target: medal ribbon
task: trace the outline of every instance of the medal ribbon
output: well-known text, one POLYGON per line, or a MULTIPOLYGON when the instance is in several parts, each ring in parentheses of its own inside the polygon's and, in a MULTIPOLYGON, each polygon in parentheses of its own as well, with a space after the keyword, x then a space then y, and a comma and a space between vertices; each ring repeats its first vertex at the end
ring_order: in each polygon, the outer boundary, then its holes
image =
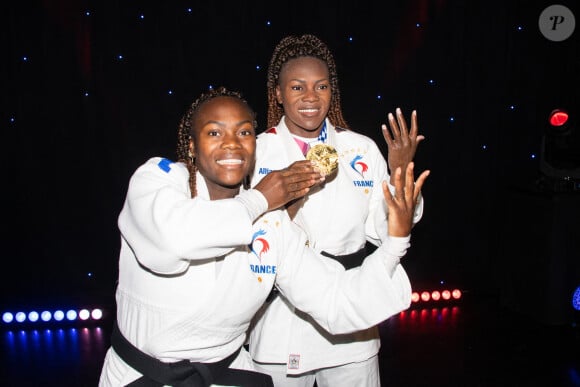
MULTIPOLYGON (((300 148, 305 157, 307 153, 310 148, 309 144, 296 137, 294 137, 294 139, 300 148)), ((327 138, 327 129, 326 120, 325 120, 322 128, 320 133, 318 137, 318 141, 324 144, 327 138)))

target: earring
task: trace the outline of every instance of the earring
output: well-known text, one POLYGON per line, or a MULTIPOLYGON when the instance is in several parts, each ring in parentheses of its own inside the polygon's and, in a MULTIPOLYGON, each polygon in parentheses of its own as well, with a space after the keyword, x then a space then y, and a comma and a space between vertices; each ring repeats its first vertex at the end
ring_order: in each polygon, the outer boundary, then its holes
POLYGON ((194 156, 192 152, 190 150, 188 153, 188 156, 192 165, 194 164, 195 157, 194 156))

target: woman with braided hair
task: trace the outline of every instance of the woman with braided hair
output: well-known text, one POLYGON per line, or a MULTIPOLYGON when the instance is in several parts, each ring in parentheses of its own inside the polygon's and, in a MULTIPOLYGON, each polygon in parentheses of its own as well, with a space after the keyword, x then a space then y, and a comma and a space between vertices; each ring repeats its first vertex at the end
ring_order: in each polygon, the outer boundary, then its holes
MULTIPOLYGON (((333 261, 325 262, 309 247, 306 236, 289 218, 286 212, 275 209, 303 195, 323 180, 310 161, 303 160, 272 173, 251 189, 244 186, 255 162, 256 130, 255 113, 239 93, 220 88, 203 94, 189 108, 179 124, 177 162, 155 156, 140 166, 131 177, 125 202, 118 220, 121 239, 118 283, 116 293, 117 313, 111 341, 99 382, 99 386, 202 386, 219 385, 256 387, 273 385, 270 376, 256 371, 244 345, 251 319, 263 303, 275 284, 284 295, 328 330, 335 333, 349 332, 377 323, 410 305, 410 284, 399 262, 408 247, 414 202, 425 179, 403 186, 402 170, 398 171, 396 198, 386 189, 385 202, 395 214, 386 246, 370 256, 359 271, 348 275, 333 261), (355 294, 344 292, 338 283, 349 284, 360 290, 355 294)), ((407 182, 413 174, 412 166, 405 171, 407 182)))
MULTIPOLYGON (((325 181, 288 206, 289 215, 308 235, 310 246, 323 255, 337 261, 348 272, 360 266, 370 250, 385 243, 391 212, 384 204, 382 181, 390 182, 389 189, 393 192, 397 168, 404 170, 413 160, 417 146, 424 136, 418 134, 416 111, 411 113, 411 127, 409 131, 400 109, 396 109, 396 116, 388 114, 389 129, 382 124, 382 132, 388 147, 388 165, 377 145, 371 138, 351 130, 343 116, 337 71, 333 56, 327 45, 315 35, 306 34, 299 36, 289 36, 282 38, 273 51, 267 74, 267 130, 257 137, 256 163, 251 184, 256 184, 268 176, 268 172, 309 156, 308 150, 323 144, 338 156, 338 168, 325 181)), ((373 387, 380 386, 378 359, 380 340, 378 326, 344 335, 334 335, 322 329, 316 321, 301 312, 299 308, 281 294, 264 306, 253 323, 249 344, 250 352, 259 370, 273 376, 275 387, 312 387, 316 381, 318 387, 356 386, 373 387)), ((422 216, 423 200, 418 196, 413 222, 418 222, 422 216)))

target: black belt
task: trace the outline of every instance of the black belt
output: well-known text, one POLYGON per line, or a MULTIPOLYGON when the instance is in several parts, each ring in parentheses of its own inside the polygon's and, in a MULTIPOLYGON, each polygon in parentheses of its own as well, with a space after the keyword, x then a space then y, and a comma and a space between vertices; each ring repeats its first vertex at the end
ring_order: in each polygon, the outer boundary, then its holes
POLYGON ((357 267, 361 266, 363 262, 367 255, 367 248, 366 246, 361 249, 353 253, 345 255, 333 255, 324 251, 320 253, 325 256, 333 259, 337 261, 342 264, 345 268, 347 270, 357 267))
POLYGON ((133 387, 156 387, 166 385, 184 387, 206 387, 212 384, 234 385, 242 387, 273 387, 273 382, 270 376, 259 372, 234 369, 228 367, 239 353, 241 348, 223 360, 213 363, 192 362, 185 360, 173 363, 165 363, 144 353, 134 346, 121 334, 115 321, 111 338, 111 344, 117 354, 130 366, 142 374, 143 376, 127 385, 133 387))
MULTIPOLYGON (((324 251, 321 252, 321 255, 331 258, 337 261, 343 265, 346 270, 361 266, 364 259, 377 247, 367 242, 365 246, 361 249, 354 253, 345 255, 333 255, 324 251)), ((270 302, 277 296, 279 292, 277 288, 273 287, 271 291, 267 297, 266 302, 270 302)))

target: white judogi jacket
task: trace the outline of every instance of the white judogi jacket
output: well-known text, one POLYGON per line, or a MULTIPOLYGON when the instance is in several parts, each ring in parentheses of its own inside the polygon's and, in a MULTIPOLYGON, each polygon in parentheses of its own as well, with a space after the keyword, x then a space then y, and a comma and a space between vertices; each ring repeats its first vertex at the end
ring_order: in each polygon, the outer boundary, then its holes
MULTIPOLYGON (((387 234, 386 206, 382 189, 382 181, 390 181, 387 164, 375 142, 368 137, 349 130, 337 129, 327 120, 327 143, 335 147, 339 156, 338 173, 332 178, 328 178, 323 188, 312 189, 294 220, 307 233, 311 246, 317 251, 325 251, 334 255, 346 255, 360 250, 368 240, 375 245, 383 245, 387 234)), ((376 326, 347 335, 336 336, 324 330, 310 317, 296 311, 301 308, 283 297, 278 297, 261 311, 250 336, 250 355, 258 362, 287 364, 287 373, 298 374, 312 370, 366 360, 378 353, 380 346, 379 330, 376 326)), ((284 168, 298 160, 304 160, 304 156, 285 124, 283 116, 278 126, 258 135, 256 165, 252 181, 252 187, 270 171, 284 168)), ((408 280, 402 276, 389 278, 396 295, 406 291, 409 285, 408 280)), ((414 224, 422 217, 423 201, 421 197, 415 213, 414 224)), ((343 289, 346 293, 357 290, 345 285, 343 289)), ((392 297, 385 297, 384 302, 389 303, 392 297)))
MULTIPOLYGON (((203 177, 197 174, 197 198, 191 199, 186 166, 160 158, 152 158, 136 170, 130 181, 126 200, 118 220, 121 237, 118 286, 116 292, 117 318, 120 331, 130 342, 144 352, 166 362, 183 360, 213 362, 225 358, 243 345, 250 322, 270 292, 275 281, 283 294, 326 329, 334 333, 344 333, 373 325, 409 307, 411 293, 408 279, 399 262, 409 245, 409 238, 391 238, 387 245, 368 258, 361 269, 347 272, 335 261, 318 257, 307 245, 306 235, 290 220, 284 211, 270 211, 256 220, 257 215, 267 209, 267 201, 257 190, 242 191, 236 198, 210 201, 203 177)), ((140 377, 139 373, 125 364, 113 350, 108 349, 99 384, 103 386, 125 385, 140 377)), ((253 370, 253 363, 244 350, 230 367, 253 370)))

